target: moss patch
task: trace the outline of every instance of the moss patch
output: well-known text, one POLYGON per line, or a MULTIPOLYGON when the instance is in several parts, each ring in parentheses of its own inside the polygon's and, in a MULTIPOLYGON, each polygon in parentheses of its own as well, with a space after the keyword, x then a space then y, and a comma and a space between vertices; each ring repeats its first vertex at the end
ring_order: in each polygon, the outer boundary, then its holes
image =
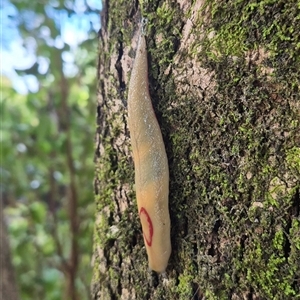
MULTIPOLYGON (((120 85, 112 73, 105 73, 110 79, 111 85, 103 93, 100 103, 99 144, 104 146, 97 156, 96 184, 98 192, 97 205, 99 212, 106 219, 96 225, 95 252, 98 245, 104 250, 105 261, 96 260, 95 283, 101 276, 104 294, 112 295, 116 300, 125 288, 132 299, 200 299, 204 296, 209 299, 292 299, 299 297, 300 257, 299 191, 300 187, 299 154, 300 145, 299 116, 300 53, 299 8, 296 1, 208 1, 194 14, 195 2, 184 16, 178 4, 155 1, 143 1, 143 16, 147 18, 149 23, 147 34, 150 90, 154 108, 161 126, 170 166, 170 209, 172 228, 172 254, 167 272, 169 278, 165 281, 160 277, 152 277, 147 271, 147 261, 135 205, 132 161, 126 148, 130 143, 126 137, 123 145, 119 147, 118 138, 128 135, 125 125, 121 126, 119 116, 126 113, 125 107, 115 113, 112 106, 124 96, 120 90, 120 85), (187 51, 182 51, 181 44, 186 17, 191 17, 193 24, 193 43, 187 51), (211 83, 204 87, 202 83, 206 71, 210 76, 211 83), (111 236, 111 226, 117 226, 118 232, 111 236), (101 272, 101 263, 105 265, 106 272, 101 272), (193 73, 200 74, 191 81, 193 73), (122 211, 123 200, 126 208, 122 211)), ((129 8, 121 1, 122 9, 117 5, 110 10, 108 31, 111 35, 108 45, 112 55, 119 51, 115 45, 121 42, 129 46, 134 24, 139 18, 134 7, 129 8), (124 28, 123 18, 130 20, 124 28), (129 17, 126 10, 133 12, 129 17)), ((107 54, 100 54, 102 63, 107 66, 107 54)))

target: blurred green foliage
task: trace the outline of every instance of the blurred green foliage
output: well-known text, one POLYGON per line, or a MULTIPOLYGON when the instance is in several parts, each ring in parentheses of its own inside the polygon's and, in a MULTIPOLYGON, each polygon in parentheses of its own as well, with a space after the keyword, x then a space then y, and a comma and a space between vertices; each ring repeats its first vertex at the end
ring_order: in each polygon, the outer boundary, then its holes
POLYGON ((17 276, 21 299, 67 299, 71 297, 68 288, 71 272, 75 277, 74 295, 79 299, 89 299, 89 289, 92 272, 91 267, 92 241, 94 214, 93 189, 93 145, 95 129, 97 45, 97 34, 88 18, 100 17, 98 12, 81 1, 14 1, 10 6, 14 7, 16 13, 9 18, 21 37, 24 49, 28 51, 34 49, 35 63, 27 69, 15 70, 24 81, 30 76, 36 78, 37 86, 26 94, 20 94, 13 88, 10 79, 2 77, 2 93, 1 106, 2 110, 1 139, 1 192, 5 207, 6 220, 8 224, 13 261, 17 276), (75 27, 77 11, 81 11, 80 19, 90 22, 84 35, 77 45, 69 45, 63 40, 62 31, 64 23, 60 16, 64 13, 66 21, 73 18, 75 27), (80 2, 82 10, 77 10, 80 2), (72 256, 77 256, 75 263, 72 256), (60 43, 52 42, 60 39, 60 43), (74 242, 77 246, 74 252, 74 242))

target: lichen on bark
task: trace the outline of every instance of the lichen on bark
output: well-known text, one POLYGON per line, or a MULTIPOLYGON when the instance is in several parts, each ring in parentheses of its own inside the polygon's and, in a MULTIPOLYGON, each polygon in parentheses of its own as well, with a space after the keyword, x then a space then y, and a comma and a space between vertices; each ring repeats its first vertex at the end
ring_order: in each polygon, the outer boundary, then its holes
POLYGON ((170 171, 170 209, 172 228, 171 236, 173 250, 167 272, 169 278, 163 279, 148 272, 146 255, 135 202, 133 162, 131 156, 129 132, 127 128, 126 101, 128 84, 141 16, 138 2, 111 1, 102 18, 103 23, 100 36, 99 65, 98 130, 96 136, 96 166, 95 187, 97 210, 97 220, 95 225, 93 299, 294 299, 300 296, 300 197, 300 98, 299 94, 300 68, 300 8, 296 1, 194 1, 192 5, 187 1, 143 1, 143 16, 148 19, 147 36, 150 92, 166 145, 170 171))

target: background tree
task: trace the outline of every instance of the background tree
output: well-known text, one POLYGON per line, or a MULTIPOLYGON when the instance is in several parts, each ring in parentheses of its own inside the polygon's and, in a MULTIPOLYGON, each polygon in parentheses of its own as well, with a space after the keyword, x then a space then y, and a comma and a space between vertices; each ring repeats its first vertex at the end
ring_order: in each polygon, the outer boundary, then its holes
POLYGON ((300 295, 300 201, 299 197, 300 175, 300 101, 299 97, 300 63, 300 9, 298 1, 179 1, 144 1, 142 6, 136 1, 116 1, 105 1, 100 38, 99 90, 98 95, 96 150, 96 196, 97 214, 95 231, 93 299, 298 299, 300 295), (167 272, 167 279, 150 275, 134 195, 134 175, 126 111, 128 81, 138 38, 141 16, 148 18, 147 34, 150 92, 165 142, 170 168, 170 209, 172 228, 171 236, 173 249, 167 272))
POLYGON ((15 276, 15 272, 11 262, 11 256, 7 230, 4 220, 3 210, 1 208, 0 213, 0 233, 1 239, 0 248, 0 252, 1 284, 0 282, 1 289, 1 293, 2 299, 8 299, 15 300, 19 299, 18 288, 16 282, 15 276))
POLYGON ((97 49, 97 34, 95 29, 99 28, 99 14, 95 9, 100 6, 94 1, 89 1, 89 5, 84 1, 15 1, 11 3, 5 0, 2 4, 3 27, 2 34, 3 47, 2 52, 4 68, 8 73, 10 62, 16 70, 11 69, 9 75, 13 79, 12 83, 6 78, 2 78, 1 171, 1 184, 2 200, 5 206, 5 219, 8 225, 13 261, 16 272, 21 299, 90 299, 92 238, 94 219, 93 189, 92 185, 94 168, 93 163, 94 114, 96 98, 95 70, 97 49))

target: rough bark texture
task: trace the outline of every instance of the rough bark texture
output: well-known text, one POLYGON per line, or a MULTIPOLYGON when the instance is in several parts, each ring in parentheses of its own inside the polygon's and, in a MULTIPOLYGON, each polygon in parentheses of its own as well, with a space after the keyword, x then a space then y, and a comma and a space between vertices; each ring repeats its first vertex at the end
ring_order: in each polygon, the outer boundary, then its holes
POLYGON ((105 3, 100 36, 98 80, 99 86, 96 144, 96 169, 95 188, 97 208, 94 243, 94 275, 92 287, 92 299, 300 299, 300 200, 299 196, 300 176, 300 98, 299 94, 300 72, 300 14, 298 1, 193 1, 144 1, 143 8, 135 1, 115 1, 105 3), (170 166, 170 202, 172 253, 167 272, 167 279, 150 274, 137 212, 134 190, 134 174, 127 123, 126 99, 131 67, 138 38, 141 13, 148 19, 147 34, 150 92, 156 114, 162 130, 170 166))

